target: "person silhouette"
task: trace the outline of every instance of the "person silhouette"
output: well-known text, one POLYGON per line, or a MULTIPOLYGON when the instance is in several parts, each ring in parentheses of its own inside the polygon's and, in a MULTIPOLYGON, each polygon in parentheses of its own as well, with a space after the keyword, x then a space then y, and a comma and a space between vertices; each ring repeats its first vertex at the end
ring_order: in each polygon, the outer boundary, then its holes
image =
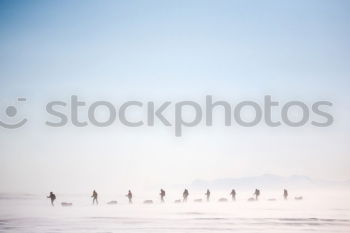
POLYGON ((54 206, 54 202, 56 198, 56 195, 52 192, 50 192, 49 196, 47 196, 48 199, 49 197, 51 201, 51 205, 54 206))
POLYGON ((187 189, 185 189, 183 193, 183 202, 187 202, 187 199, 189 195, 189 193, 187 189))
POLYGON ((95 203, 95 201, 98 206, 98 195, 96 191, 94 190, 93 189, 93 193, 91 197, 93 198, 93 206, 95 203))
POLYGON ((260 190, 259 189, 255 189, 254 196, 255 194, 255 199, 258 200, 258 198, 260 195, 260 190))
POLYGON ((126 194, 127 198, 128 196, 129 204, 132 204, 132 199, 133 195, 131 191, 129 190, 127 196, 126 194))
POLYGON ((206 194, 205 192, 207 202, 211 201, 210 200, 210 196, 211 194, 209 189, 207 189, 206 194))
POLYGON ((232 201, 235 201, 236 199, 236 193, 235 189, 232 189, 232 190, 230 194, 232 197, 232 201))
POLYGON ((163 203, 164 202, 164 198, 166 194, 164 190, 162 188, 160 191, 161 202, 163 203))
POLYGON ((284 194, 283 192, 284 200, 287 200, 288 196, 288 192, 285 188, 284 190, 284 194))

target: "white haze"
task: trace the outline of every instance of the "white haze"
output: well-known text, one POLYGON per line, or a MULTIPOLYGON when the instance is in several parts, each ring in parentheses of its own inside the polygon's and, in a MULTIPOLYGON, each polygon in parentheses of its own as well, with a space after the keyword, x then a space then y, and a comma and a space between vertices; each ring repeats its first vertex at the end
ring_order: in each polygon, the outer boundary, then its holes
POLYGON ((273 191, 263 191, 261 198, 258 202, 248 202, 247 198, 251 196, 250 192, 238 193, 237 202, 218 203, 218 198, 223 196, 229 198, 227 193, 220 193, 213 191, 213 197, 211 203, 193 203, 194 198, 204 198, 204 192, 194 192, 190 191, 190 199, 188 203, 174 204, 174 199, 180 197, 182 193, 173 193, 166 198, 166 203, 161 204, 156 193, 153 197, 155 204, 151 205, 142 204, 143 200, 152 197, 148 196, 136 195, 133 206, 128 204, 125 195, 100 195, 100 206, 92 206, 89 194, 83 195, 69 195, 59 194, 55 208, 51 206, 45 196, 31 195, 8 195, 2 194, 0 200, 0 232, 26 233, 31 232, 39 233, 50 232, 82 232, 86 233, 93 232, 121 232, 125 233, 148 232, 152 233, 177 232, 230 232, 234 231, 245 232, 308 232, 312 231, 319 232, 350 232, 350 213, 349 190, 321 190, 310 192, 300 190, 292 192, 288 201, 282 200, 281 192, 273 191), (61 207, 59 203, 63 201, 72 202, 73 207, 61 207), (115 199, 120 202, 116 205, 107 205, 106 202, 115 199), (302 195, 305 200, 297 201, 293 199, 294 195, 302 195), (272 197, 276 198, 276 202, 267 200, 272 197))

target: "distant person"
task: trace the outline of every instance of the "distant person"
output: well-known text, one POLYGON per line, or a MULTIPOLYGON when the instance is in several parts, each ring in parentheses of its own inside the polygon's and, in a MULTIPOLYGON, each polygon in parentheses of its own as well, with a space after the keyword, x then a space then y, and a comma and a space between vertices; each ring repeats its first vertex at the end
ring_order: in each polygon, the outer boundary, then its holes
POLYGON ((132 199, 133 195, 131 191, 129 190, 127 196, 126 194, 127 198, 128 196, 129 204, 132 204, 132 199))
POLYGON ((287 200, 288 196, 288 192, 285 188, 284 190, 284 194, 283 192, 284 200, 287 200))
POLYGON ((47 196, 48 199, 49 197, 51 201, 51 205, 54 206, 54 202, 56 198, 56 195, 52 192, 50 192, 49 196, 47 196))
POLYGON ((235 201, 236 199, 236 193, 235 189, 232 189, 232 190, 230 194, 232 197, 232 201, 235 201))
POLYGON ((255 189, 254 196, 255 194, 255 198, 257 201, 260 195, 260 190, 259 189, 255 189))
POLYGON ((206 194, 205 192, 207 202, 211 201, 210 200, 210 196, 211 194, 209 189, 207 189, 206 194))
POLYGON ((164 190, 162 188, 160 191, 161 202, 163 203, 164 202, 164 198, 166 194, 164 190))
POLYGON ((98 195, 96 191, 94 190, 93 189, 93 193, 91 197, 93 198, 93 205, 96 203, 98 206, 98 195))
POLYGON ((183 202, 187 202, 187 201, 189 194, 188 190, 186 188, 183 193, 183 202))

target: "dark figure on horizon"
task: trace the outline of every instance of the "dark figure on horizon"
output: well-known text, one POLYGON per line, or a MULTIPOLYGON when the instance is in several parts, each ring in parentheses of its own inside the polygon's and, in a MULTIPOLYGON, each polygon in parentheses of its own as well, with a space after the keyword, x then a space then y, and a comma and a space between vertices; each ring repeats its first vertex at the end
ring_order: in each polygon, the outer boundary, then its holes
POLYGON ((260 190, 259 189, 255 189, 254 196, 255 194, 255 199, 258 200, 258 198, 260 195, 260 190))
POLYGON ((211 194, 209 189, 207 189, 206 194, 205 192, 207 202, 211 201, 210 200, 210 196, 211 194))
POLYGON ((284 194, 283 192, 284 200, 287 200, 288 196, 288 192, 285 188, 284 190, 284 194))
POLYGON ((164 190, 162 188, 160 191, 161 202, 163 203, 164 202, 164 198, 166 194, 164 190))
POLYGON ((95 203, 95 201, 98 206, 98 195, 96 191, 94 190, 93 189, 93 193, 91 197, 93 198, 93 206, 95 203))
POLYGON ((49 196, 47 196, 48 199, 49 197, 51 201, 51 205, 54 206, 54 202, 56 198, 56 195, 52 192, 50 192, 49 196))
POLYGON ((185 189, 183 193, 183 202, 187 202, 187 199, 189 195, 189 193, 187 189, 185 189))
POLYGON ((129 190, 127 196, 126 194, 127 198, 128 196, 129 204, 132 204, 132 198, 133 196, 130 190, 129 190))
POLYGON ((232 197, 232 201, 235 201, 236 199, 236 193, 235 189, 232 189, 232 190, 230 194, 232 197))

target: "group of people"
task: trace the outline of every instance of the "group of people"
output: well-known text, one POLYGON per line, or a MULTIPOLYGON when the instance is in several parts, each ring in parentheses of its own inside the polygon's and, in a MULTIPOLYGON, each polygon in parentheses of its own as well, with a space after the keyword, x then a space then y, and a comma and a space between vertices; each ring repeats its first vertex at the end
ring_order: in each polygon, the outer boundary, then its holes
MULTIPOLYGON (((210 197, 211 193, 209 189, 208 188, 205 194, 206 198, 207 203, 208 202, 210 201, 210 197)), ((236 199, 236 193, 235 189, 232 189, 231 193, 230 194, 231 198, 232 196, 232 201, 235 201, 236 199)))
MULTIPOLYGON (((98 205, 98 194, 94 189, 91 198, 93 199, 92 204, 95 205, 95 204, 98 205)), ((52 192, 50 192, 49 196, 47 196, 51 201, 51 205, 54 206, 54 202, 56 199, 56 195, 52 192)), ((183 193, 183 198, 182 202, 187 202, 189 194, 189 192, 186 188, 183 193)), ((132 201, 133 195, 130 189, 126 195, 127 199, 128 197, 129 204, 130 204, 134 203, 132 201)), ((166 192, 162 189, 160 191, 160 199, 162 203, 165 201, 166 192)), ((256 188, 253 194, 255 196, 255 200, 259 200, 258 199, 260 195, 260 190, 256 188)), ((236 193, 235 189, 232 189, 230 196, 232 197, 232 201, 235 201, 236 199, 236 193)), ((205 194, 207 202, 209 202, 211 193, 209 189, 208 188, 205 194)), ((287 200, 288 196, 288 191, 285 189, 284 188, 283 195, 284 199, 287 200)))

